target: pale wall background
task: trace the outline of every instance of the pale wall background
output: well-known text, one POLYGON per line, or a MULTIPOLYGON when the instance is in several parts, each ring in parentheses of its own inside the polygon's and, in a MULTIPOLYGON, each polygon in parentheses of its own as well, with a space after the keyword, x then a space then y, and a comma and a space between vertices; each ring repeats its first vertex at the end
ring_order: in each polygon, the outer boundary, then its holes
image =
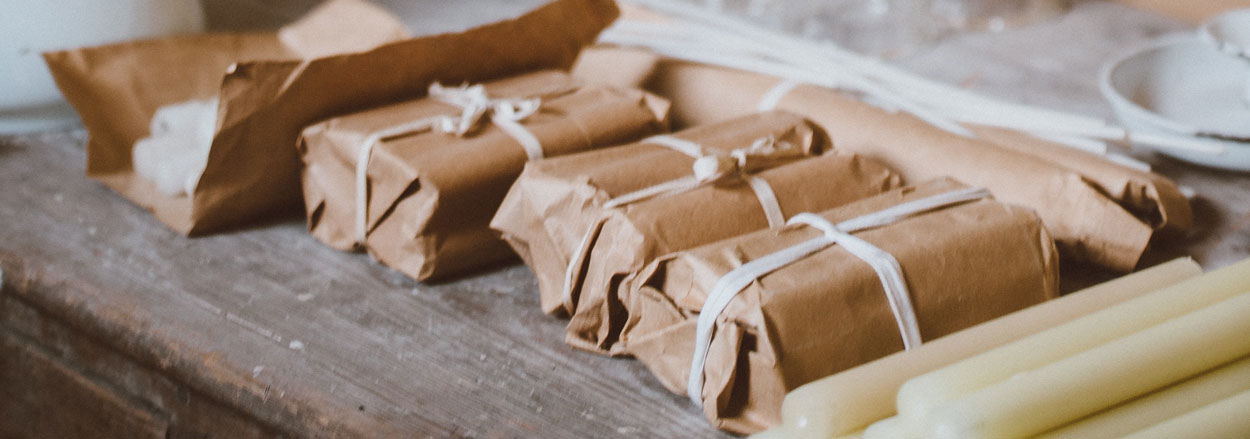
MULTIPOLYGON (((475 25, 517 16, 541 4, 545 0, 374 0, 402 17, 414 34, 428 34, 462 30, 475 25)), ((201 0, 211 29, 251 29, 272 28, 293 20, 321 1, 319 0, 201 0)))

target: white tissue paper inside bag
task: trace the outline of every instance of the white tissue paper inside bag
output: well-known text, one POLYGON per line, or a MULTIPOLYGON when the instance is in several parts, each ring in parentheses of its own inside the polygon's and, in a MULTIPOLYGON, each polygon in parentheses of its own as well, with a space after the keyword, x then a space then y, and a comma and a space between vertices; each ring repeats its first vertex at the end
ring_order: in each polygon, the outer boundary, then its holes
POLYGON ((137 175, 154 183, 159 191, 171 197, 192 194, 205 168, 215 129, 218 104, 218 98, 201 100, 193 100, 172 104, 158 108, 151 121, 149 136, 136 141, 133 150, 133 168, 137 175))

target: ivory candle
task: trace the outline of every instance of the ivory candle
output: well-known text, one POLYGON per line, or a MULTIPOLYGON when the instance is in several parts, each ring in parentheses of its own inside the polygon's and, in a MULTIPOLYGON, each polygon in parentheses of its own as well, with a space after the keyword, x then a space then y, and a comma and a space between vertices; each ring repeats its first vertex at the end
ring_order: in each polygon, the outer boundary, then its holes
POLYGON ((782 424, 790 430, 791 437, 828 439, 862 429, 874 422, 895 414, 894 400, 900 386, 907 380, 1012 341, 1121 302, 1201 274, 1201 269, 1191 258, 1178 259, 1037 305, 926 343, 909 351, 902 351, 796 388, 785 397, 782 406, 782 424))
POLYGON ((933 408, 980 389, 1005 380, 1013 375, 1046 365, 1170 319, 1250 290, 1250 259, 1238 263, 1087 315, 911 379, 901 386, 898 393, 897 408, 901 416, 920 420, 933 408))
POLYGON ((1176 438, 1201 439, 1250 438, 1250 400, 1250 390, 1201 408, 1138 432, 1125 436, 1125 439, 1171 439, 1176 438))
POLYGON ((920 433, 915 428, 915 424, 905 419, 898 417, 891 417, 873 423, 864 430, 863 439, 921 439, 920 433))
MULTIPOLYGON (((1179 381, 1224 363, 1250 354, 1250 289, 1246 287, 1244 293, 1036 369, 1016 374, 1009 379, 969 394, 935 409, 921 423, 922 437, 971 439, 982 438, 1026 437, 1038 434, 1127 400, 1179 381)), ((1192 296, 1198 295, 1199 291, 1189 291, 1192 296)))
POLYGON ((1040 437, 1070 439, 1121 437, 1157 424, 1161 419, 1171 419, 1206 405, 1250 390, 1250 356, 1219 367, 1177 384, 1041 435, 1040 437))

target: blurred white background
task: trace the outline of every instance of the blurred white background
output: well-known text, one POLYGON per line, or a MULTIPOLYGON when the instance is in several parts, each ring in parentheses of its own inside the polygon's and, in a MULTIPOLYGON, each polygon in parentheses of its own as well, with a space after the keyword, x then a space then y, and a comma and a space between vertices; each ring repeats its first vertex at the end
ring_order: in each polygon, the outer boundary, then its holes
MULTIPOLYGON (((480 24, 517 16, 544 3, 544 0, 374 0, 402 17, 414 34, 418 35, 458 31, 480 24)), ((320 0, 201 0, 210 29, 247 29, 272 28, 293 20, 320 2, 320 0)))

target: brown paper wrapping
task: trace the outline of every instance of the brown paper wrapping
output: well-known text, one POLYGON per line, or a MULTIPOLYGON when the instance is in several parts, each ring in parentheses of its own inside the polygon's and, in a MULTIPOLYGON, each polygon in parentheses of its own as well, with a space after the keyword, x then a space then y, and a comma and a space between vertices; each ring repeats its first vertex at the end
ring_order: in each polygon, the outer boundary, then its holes
POLYGON ((521 17, 457 33, 379 44, 396 39, 397 24, 389 15, 368 19, 355 8, 370 7, 356 0, 338 0, 327 13, 306 21, 309 25, 329 27, 274 34, 237 34, 182 37, 52 53, 44 55, 62 92, 79 113, 89 131, 88 176, 104 182, 134 202, 153 211, 161 221, 181 233, 201 234, 246 224, 270 216, 296 212, 301 201, 298 152, 294 146, 301 130, 311 123, 336 115, 423 96, 427 85, 436 80, 447 83, 474 82, 547 68, 569 68, 581 47, 591 42, 619 13, 611 0, 556 0, 521 17), (148 121, 158 106, 215 95, 221 98, 216 131, 205 172, 191 196, 171 197, 157 193, 152 184, 134 175, 129 156, 134 141, 147 135, 148 121), (370 50, 299 61, 300 57, 359 51, 378 46, 370 50))
MULTIPOLYGON (((87 148, 87 175, 106 184, 135 203, 150 210, 169 227, 185 234, 197 229, 194 211, 198 205, 189 196, 173 197, 160 193, 152 183, 134 173, 131 162, 131 152, 135 141, 148 135, 149 121, 158 107, 194 99, 205 99, 219 95, 223 76, 234 63, 251 60, 294 59, 363 50, 405 37, 406 31, 402 24, 388 13, 368 2, 349 0, 336 0, 323 4, 298 21, 275 32, 227 33, 181 36, 46 53, 45 59, 62 93, 77 111, 89 133, 87 148)), ((247 104, 227 106, 223 101, 219 119, 226 113, 246 111, 247 104)), ((202 181, 196 192, 215 192, 215 187, 202 181)), ((237 159, 263 154, 262 150, 237 159)))
MULTIPOLYGON (((725 184, 708 186, 669 197, 654 199, 607 211, 595 225, 597 233, 585 245, 588 250, 580 261, 580 275, 574 278, 574 295, 577 299, 576 308, 567 327, 566 342, 574 347, 594 352, 620 354, 616 343, 628 311, 628 286, 633 278, 649 262, 667 253, 686 249, 770 227, 754 191, 740 179, 725 184)), ((817 157, 783 165, 754 174, 770 183, 785 217, 805 211, 820 211, 879 193, 899 185, 901 181, 894 173, 878 163, 850 153, 834 151, 817 157)))
MULTIPOLYGON (((374 149, 369 166, 367 247, 376 259, 419 280, 453 275, 511 258, 513 253, 487 226, 504 196, 527 162, 526 152, 513 138, 485 119, 464 138, 431 130, 383 141, 374 149)), ((542 99, 541 110, 520 123, 542 143, 545 158, 633 141, 666 130, 667 101, 637 90, 598 86, 585 86, 562 71, 546 70, 482 84, 491 98, 542 99)), ((333 247, 346 250, 356 245, 356 164, 363 141, 374 132, 414 120, 443 115, 458 116, 462 109, 433 99, 418 99, 323 121, 306 129, 299 144, 305 165, 302 174, 309 229, 314 236, 333 247)))
POLYGON ((571 70, 572 75, 588 83, 622 87, 639 88, 652 76, 654 67, 659 63, 662 58, 653 52, 644 49, 622 48, 603 46, 594 46, 583 49, 571 70))
MULTIPOLYGON (((776 424, 785 392, 811 381, 903 349, 901 337, 877 275, 868 264, 835 245, 764 276, 743 290, 718 319, 705 369, 704 412, 716 427, 738 433, 751 433, 776 424)), ((1057 258, 1050 236, 1033 211, 984 199, 914 216, 886 226, 854 234, 893 255, 900 263, 925 341, 1057 297, 1057 258)), ((643 361, 672 392, 685 393, 698 314, 709 291, 722 276, 747 262, 818 236, 822 233, 808 226, 765 230, 662 257, 651 264, 638 277, 628 305, 629 317, 619 340, 625 352, 643 361)), ((937 180, 912 188, 899 189, 825 212, 819 215, 836 223, 909 201, 965 187, 951 180, 937 180)))
POLYGON ((1192 226, 1193 218, 1188 201, 1180 192, 1176 184, 1164 176, 1119 165, 1086 152, 1054 143, 1019 131, 983 126, 970 126, 972 130, 982 139, 1002 147, 1043 160, 1078 173, 1090 183, 1139 219, 1154 226, 1158 234, 1172 237, 1181 236, 1192 226))
MULTIPOLYGON (((601 206, 612 198, 657 184, 690 175, 694 158, 657 144, 642 141, 634 144, 529 163, 503 202, 491 224, 521 257, 537 276, 542 308, 546 313, 570 313, 573 309, 565 309, 562 303, 565 272, 588 230, 601 218, 605 210, 601 206)), ((672 136, 698 143, 710 151, 728 151, 746 146, 755 139, 770 135, 801 148, 810 154, 819 154, 829 148, 827 138, 809 122, 790 113, 773 112, 743 117, 730 122, 687 129, 672 136)))
MULTIPOLYGON (((1119 271, 1131 271, 1156 235, 1175 235, 1188 229, 1192 223, 1191 207, 1172 181, 1158 175, 1103 163, 1077 152, 1016 132, 979 128, 982 139, 970 139, 943 131, 909 115, 890 113, 827 89, 804 85, 784 96, 777 108, 808 116, 826 129, 839 148, 882 161, 911 181, 924 181, 949 175, 967 183, 990 189, 1000 200, 1036 209, 1055 238, 1059 250, 1074 262, 1088 262, 1119 271), (1044 148, 1044 152, 1021 153, 1028 148, 1044 148)), ((672 118, 675 126, 713 122, 754 111, 762 96, 779 82, 776 78, 735 70, 670 60, 655 64, 646 88, 673 100, 672 118)))

